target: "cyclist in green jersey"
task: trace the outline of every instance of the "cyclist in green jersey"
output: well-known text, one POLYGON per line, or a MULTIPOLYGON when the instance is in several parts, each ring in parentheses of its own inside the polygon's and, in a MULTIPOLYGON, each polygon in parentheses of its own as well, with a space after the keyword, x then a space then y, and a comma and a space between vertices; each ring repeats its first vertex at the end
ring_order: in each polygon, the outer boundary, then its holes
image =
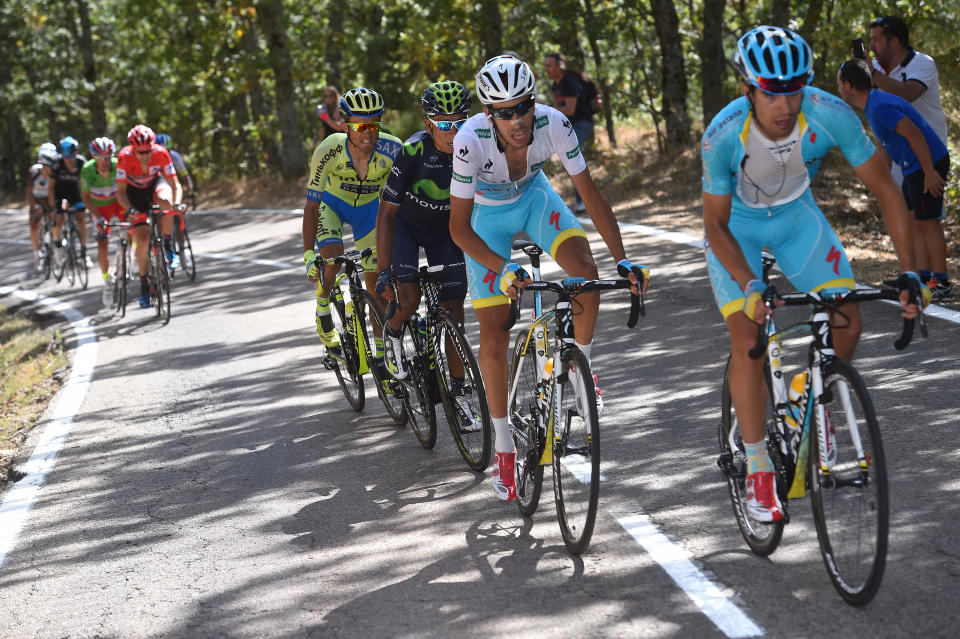
MULTIPOLYGON (((347 132, 330 134, 315 150, 311 162, 302 230, 304 252, 303 256, 309 280, 316 283, 316 321, 318 334, 332 356, 342 357, 339 341, 330 316, 329 295, 338 267, 329 265, 320 269, 323 259, 343 255, 343 224, 351 224, 355 247, 359 250, 375 246, 376 239, 375 230, 380 191, 389 175, 402 144, 399 138, 380 131, 380 122, 384 109, 383 100, 377 92, 363 87, 350 90, 341 97, 338 108, 348 128, 347 132)), ((367 290, 372 292, 382 310, 385 306, 383 298, 376 293, 377 260, 375 255, 363 260, 367 290)), ((375 336, 376 357, 383 358, 382 336, 375 336)))
POLYGON ((107 285, 109 280, 108 231, 103 225, 115 216, 122 221, 125 217, 125 211, 117 200, 116 144, 112 139, 105 137, 98 137, 91 142, 89 146, 93 158, 85 162, 81 170, 80 190, 83 203, 92 214, 97 231, 96 236, 98 251, 98 261, 104 283, 102 298, 103 304, 109 307, 112 303, 112 287, 107 285))

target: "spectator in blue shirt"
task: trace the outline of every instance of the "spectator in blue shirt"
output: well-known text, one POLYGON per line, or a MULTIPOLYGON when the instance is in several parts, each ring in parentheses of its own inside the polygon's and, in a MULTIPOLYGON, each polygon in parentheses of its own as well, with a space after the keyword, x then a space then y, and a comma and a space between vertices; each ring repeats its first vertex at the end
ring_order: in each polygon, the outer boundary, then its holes
POLYGON ((932 278, 928 285, 935 299, 942 300, 952 297, 952 286, 946 273, 946 242, 940 221, 947 175, 950 167, 949 152, 937 134, 912 105, 903 98, 874 88, 869 67, 865 61, 855 58, 843 63, 837 76, 838 90, 842 98, 854 108, 864 112, 873 132, 892 161, 900 167, 904 175, 902 190, 907 206, 913 212, 918 224, 914 236, 914 245, 922 244, 930 254, 932 278))

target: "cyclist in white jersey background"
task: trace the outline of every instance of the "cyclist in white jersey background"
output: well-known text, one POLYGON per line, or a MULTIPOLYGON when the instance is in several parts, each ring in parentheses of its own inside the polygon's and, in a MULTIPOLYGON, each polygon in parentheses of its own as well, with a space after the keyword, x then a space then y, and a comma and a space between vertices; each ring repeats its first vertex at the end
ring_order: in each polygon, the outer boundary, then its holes
MULTIPOLYGON (((586 209, 617 263, 630 272, 617 223, 610 206, 597 189, 588 172, 570 121, 553 107, 535 103, 535 79, 528 64, 512 56, 498 56, 488 61, 476 75, 476 90, 484 111, 470 118, 454 138, 450 233, 466 255, 468 285, 480 327, 479 361, 496 436, 493 487, 500 499, 515 500, 514 466, 515 450, 506 417, 508 332, 502 329, 509 313, 510 299, 531 280, 511 257, 511 235, 521 230, 553 257, 569 276, 597 279, 598 272, 583 228, 540 170, 555 153, 586 204, 586 209)), ((589 362, 599 304, 598 292, 579 295, 583 310, 575 319, 575 339, 589 362)))
MULTIPOLYGON (((757 323, 772 311, 760 300, 766 287, 761 280, 761 249, 767 247, 774 255, 783 273, 799 291, 855 287, 852 271, 841 243, 814 200, 809 185, 826 153, 836 145, 877 200, 904 274, 897 281, 903 290, 909 277, 920 283, 915 270, 910 222, 904 200, 887 167, 886 154, 870 143, 856 114, 840 98, 807 85, 812 78, 812 52, 803 38, 788 29, 763 25, 749 31, 738 40, 735 66, 741 74, 742 96, 723 108, 708 126, 702 140, 703 179, 702 190, 707 264, 716 301, 727 323, 731 338, 730 388, 748 460, 747 506, 752 518, 768 523, 784 518, 774 485, 775 477, 764 439, 765 391, 762 368, 765 359, 751 359, 748 354, 757 339, 757 323)), ((861 324, 856 304, 848 304, 832 328, 836 355, 849 362, 859 339, 861 324)), ((900 297, 905 318, 915 316, 917 310, 904 290, 900 297)))

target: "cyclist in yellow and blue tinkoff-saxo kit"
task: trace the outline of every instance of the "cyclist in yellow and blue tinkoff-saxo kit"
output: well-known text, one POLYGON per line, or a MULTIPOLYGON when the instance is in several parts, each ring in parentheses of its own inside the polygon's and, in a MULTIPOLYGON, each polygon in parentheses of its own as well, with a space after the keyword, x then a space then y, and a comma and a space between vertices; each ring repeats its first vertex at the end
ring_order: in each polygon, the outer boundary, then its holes
MULTIPOLYGON (((385 108, 382 97, 375 91, 363 87, 352 89, 341 96, 338 108, 348 128, 346 133, 334 133, 325 138, 315 150, 312 157, 303 218, 303 256, 309 280, 316 283, 316 326, 322 342, 332 356, 342 359, 342 350, 330 315, 329 296, 338 267, 324 264, 322 260, 344 254, 343 225, 351 224, 356 250, 375 247, 375 230, 380 192, 391 170, 402 145, 401 139, 380 130, 380 121, 385 108)), ((363 266, 367 290, 372 292, 382 311, 385 305, 383 298, 376 294, 377 259, 374 255, 364 259, 363 266)), ((383 358, 383 336, 375 336, 375 358, 383 358)))
MULTIPOLYGON (((853 274, 842 244, 813 199, 810 184, 828 150, 838 146, 860 179, 875 195, 897 252, 903 273, 898 280, 905 317, 916 315, 916 306, 908 303, 907 280, 920 281, 914 269, 909 220, 904 201, 887 168, 886 155, 868 139, 856 114, 839 98, 812 86, 812 51, 802 37, 788 29, 760 25, 738 39, 735 65, 741 76, 742 95, 717 114, 702 137, 702 189, 707 265, 716 302, 727 324, 731 339, 730 388, 748 461, 746 485, 748 512, 760 522, 780 521, 784 516, 775 487, 775 476, 764 438, 765 390, 762 368, 764 359, 751 359, 748 353, 757 340, 757 325, 771 310, 761 299, 766 286, 761 279, 761 248, 767 247, 790 282, 800 291, 855 287, 853 274)), ((852 358, 862 326, 856 304, 849 304, 832 325, 836 355, 848 361, 852 358)))

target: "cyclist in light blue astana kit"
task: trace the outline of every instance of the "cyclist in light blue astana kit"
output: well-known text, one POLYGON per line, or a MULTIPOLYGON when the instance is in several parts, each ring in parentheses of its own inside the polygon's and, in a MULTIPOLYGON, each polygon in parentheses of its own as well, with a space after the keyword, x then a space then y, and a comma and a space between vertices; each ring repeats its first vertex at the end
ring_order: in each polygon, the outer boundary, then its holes
MULTIPOLYGON (((511 256, 511 236, 521 230, 552 256, 569 275, 597 279, 598 272, 583 228, 544 175, 541 169, 555 153, 586 204, 586 210, 619 266, 631 270, 612 208, 597 189, 587 169, 570 121, 555 108, 536 103, 535 79, 528 64, 512 56, 498 56, 486 62, 476 76, 476 91, 484 110, 466 121, 454 139, 453 170, 450 192, 452 237, 466 254, 468 285, 480 327, 479 361, 496 436, 493 485, 499 499, 515 500, 514 468, 515 450, 507 421, 507 353, 509 334, 502 328, 509 315, 509 300, 530 280, 511 256)), ((589 362, 599 304, 599 293, 584 293, 577 298, 583 308, 575 323, 575 339, 589 362)))
MULTIPOLYGON (((757 323, 773 311, 762 302, 761 249, 766 246, 774 255, 782 271, 797 289, 805 291, 855 287, 852 270, 839 240, 815 202, 809 186, 823 158, 832 147, 838 146, 860 179, 876 197, 903 271, 898 281, 904 317, 913 317, 918 309, 908 302, 907 281, 915 278, 910 223, 905 203, 887 168, 886 155, 868 139, 856 114, 839 98, 808 85, 813 78, 811 49, 801 36, 785 28, 760 25, 739 38, 734 63, 740 74, 742 95, 716 115, 702 138, 702 188, 707 265, 716 301, 726 321, 731 337, 730 389, 748 459, 747 502, 752 518, 769 523, 783 518, 764 438, 765 390, 762 371, 763 359, 752 360, 748 354, 757 339, 757 323)), ((851 360, 862 328, 856 305, 850 303, 832 326, 837 357, 851 360)))

